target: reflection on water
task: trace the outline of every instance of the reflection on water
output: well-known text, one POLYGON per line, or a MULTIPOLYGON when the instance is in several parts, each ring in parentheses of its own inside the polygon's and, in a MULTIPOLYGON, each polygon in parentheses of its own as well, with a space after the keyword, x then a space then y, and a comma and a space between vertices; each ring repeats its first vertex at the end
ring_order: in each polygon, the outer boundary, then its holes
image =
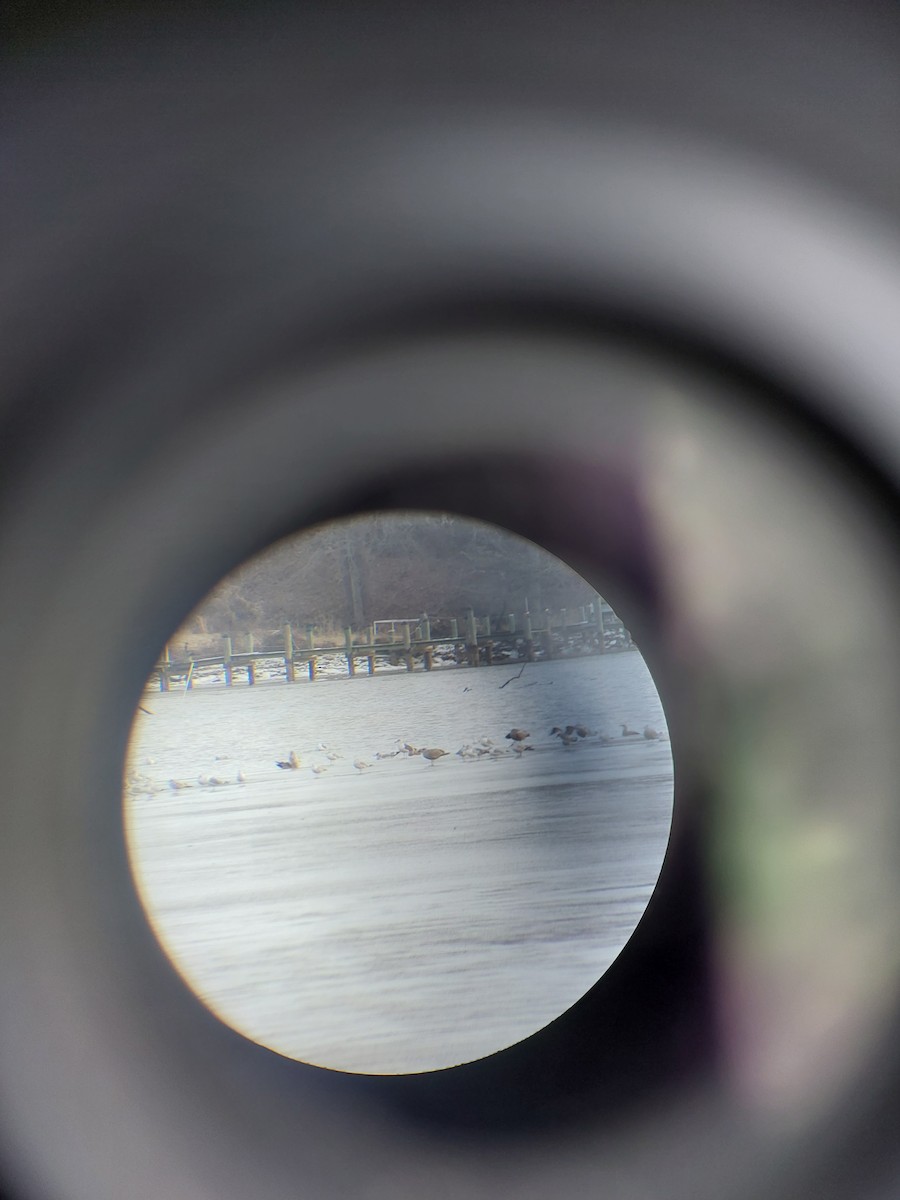
POLYGON ((142 897, 160 937, 179 969, 212 1009, 247 1036, 292 1057, 339 1069, 385 1073, 427 1070, 472 1060, 525 1038, 570 1007, 605 971, 633 932, 657 881, 670 830, 674 772, 668 740, 620 736, 620 726, 666 728, 659 697, 639 653, 533 663, 507 687, 508 667, 170 693, 154 698, 135 726, 126 792, 127 833, 142 897), (580 723, 590 732, 567 746, 550 729, 580 723), (448 751, 434 763, 402 751, 403 744, 448 751), (514 752, 513 727, 528 732, 531 752, 514 752), (281 769, 292 750, 300 767, 281 769))

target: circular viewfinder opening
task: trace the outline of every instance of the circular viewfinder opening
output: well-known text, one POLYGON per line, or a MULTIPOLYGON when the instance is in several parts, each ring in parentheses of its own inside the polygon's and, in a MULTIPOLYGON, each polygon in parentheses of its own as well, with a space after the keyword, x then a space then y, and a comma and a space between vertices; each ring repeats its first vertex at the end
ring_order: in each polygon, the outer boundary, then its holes
POLYGON ((124 786, 127 843, 139 894, 158 938, 181 975, 212 1012, 243 1035, 287 1057, 349 1073, 400 1074, 452 1067, 499 1051, 536 1033, 576 1003, 617 958, 642 917, 660 874, 673 816, 673 761, 659 692, 625 624, 587 581, 544 549, 499 527, 446 513, 390 512, 334 521, 280 542, 225 578, 168 640, 134 720, 124 786))

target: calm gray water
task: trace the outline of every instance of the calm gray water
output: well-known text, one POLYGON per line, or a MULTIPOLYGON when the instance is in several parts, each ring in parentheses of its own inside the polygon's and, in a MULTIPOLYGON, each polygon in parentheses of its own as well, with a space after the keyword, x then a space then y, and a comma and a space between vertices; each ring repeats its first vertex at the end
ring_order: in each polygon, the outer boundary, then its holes
POLYGON ((523 1039, 569 1008, 606 970, 636 927, 658 877, 670 830, 674 773, 669 742, 620 737, 620 723, 666 729, 657 691, 639 653, 530 664, 520 678, 501 688, 518 667, 406 674, 196 689, 147 698, 153 716, 139 716, 132 741, 125 820, 140 892, 158 935, 181 973, 217 1015, 247 1036, 292 1057, 329 1067, 364 1072, 414 1072, 472 1060, 523 1039), (454 751, 487 739, 508 752, 511 727, 529 729, 534 751, 468 760, 451 753, 432 766, 421 757, 386 757, 402 742, 454 751), (579 722, 614 738, 590 737, 566 749, 549 729, 579 722), (278 769, 293 749, 302 762, 299 771, 278 769))

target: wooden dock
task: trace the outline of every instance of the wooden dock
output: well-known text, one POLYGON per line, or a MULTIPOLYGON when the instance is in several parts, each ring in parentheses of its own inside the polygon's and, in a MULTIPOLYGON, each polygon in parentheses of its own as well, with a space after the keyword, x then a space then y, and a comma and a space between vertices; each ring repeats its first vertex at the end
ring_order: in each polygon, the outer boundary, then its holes
POLYGON ((224 635, 221 655, 175 658, 169 645, 154 670, 160 691, 168 691, 174 682, 191 689, 196 672, 219 667, 229 688, 244 673, 250 686, 256 683, 257 664, 262 660, 282 659, 285 682, 295 682, 300 674, 314 681, 319 674, 319 659, 343 656, 348 676, 354 676, 362 666, 369 675, 376 674, 376 659, 386 660, 392 668, 403 664, 408 671, 442 669, 461 666, 476 667, 515 662, 526 663, 572 655, 601 654, 611 650, 632 648, 630 637, 610 608, 598 597, 594 604, 576 609, 542 613, 538 625, 529 612, 505 615, 499 623, 468 608, 463 619, 435 622, 443 628, 433 631, 429 617, 392 623, 388 637, 376 636, 375 626, 355 631, 347 626, 342 644, 324 645, 317 643, 315 627, 308 624, 301 639, 290 625, 283 626, 278 647, 255 648, 253 634, 246 635, 247 650, 235 652, 233 635, 224 635))

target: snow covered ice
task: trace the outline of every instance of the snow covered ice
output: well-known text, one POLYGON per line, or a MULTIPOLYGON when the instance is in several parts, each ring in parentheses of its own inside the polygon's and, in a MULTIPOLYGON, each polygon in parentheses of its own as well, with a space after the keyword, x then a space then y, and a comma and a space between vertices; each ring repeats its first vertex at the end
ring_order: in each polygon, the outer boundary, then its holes
POLYGON ((506 667, 197 689, 148 697, 135 725, 125 783, 126 829, 139 890, 156 932, 180 972, 218 1016, 247 1036, 291 1057, 337 1069, 377 1073, 420 1071, 470 1061, 527 1037, 575 1003, 607 969, 632 933, 656 884, 671 827, 674 767, 658 693, 639 653, 534 663, 505 689, 506 667), (577 722, 592 734, 564 745, 549 730, 577 722), (529 731, 533 753, 515 753, 505 735, 512 727, 529 731), (662 731, 662 739, 618 737, 622 724, 662 731), (433 764, 401 747, 446 749, 433 764), (487 752, 460 757, 457 750, 478 745, 487 752))

